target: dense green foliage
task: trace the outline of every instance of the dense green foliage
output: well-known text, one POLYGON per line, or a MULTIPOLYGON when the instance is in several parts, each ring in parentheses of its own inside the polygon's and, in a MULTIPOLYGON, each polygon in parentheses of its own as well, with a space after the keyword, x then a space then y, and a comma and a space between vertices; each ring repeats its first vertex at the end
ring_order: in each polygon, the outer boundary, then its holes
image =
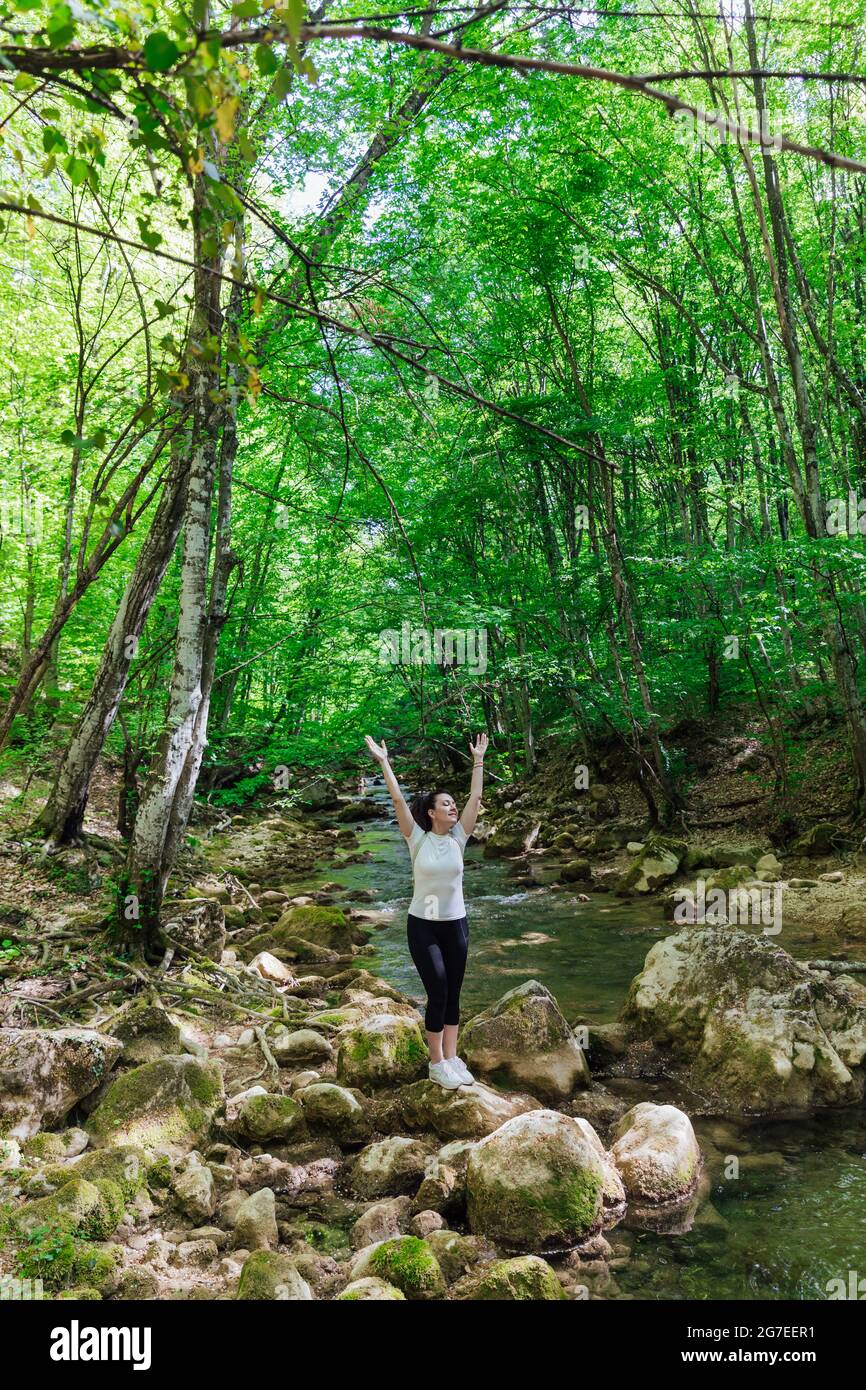
MULTIPOLYGON (((1 81, 3 242, 0 277, 7 336, 1 407, 3 506, 0 673, 5 697, 65 596, 80 588, 11 727, 10 757, 43 758, 46 736, 63 748, 93 680, 108 631, 188 423, 191 360, 211 363, 209 434, 215 443, 237 427, 231 548, 204 763, 230 765, 242 780, 225 799, 243 799, 281 762, 327 763, 360 747, 362 732, 463 750, 466 730, 487 725, 503 765, 531 767, 537 733, 621 733, 655 803, 676 804, 675 776, 658 731, 678 719, 750 704, 764 716, 781 761, 786 721, 829 714, 848 724, 855 789, 864 790, 866 622, 861 497, 866 489, 866 366, 863 355, 865 175, 827 162, 827 150, 856 164, 866 133, 862 72, 863 4, 736 6, 725 22, 677 1, 612 13, 509 4, 459 31, 466 47, 654 76, 652 88, 809 148, 805 153, 727 137, 642 92, 565 72, 505 70, 379 38, 332 39, 306 27, 300 6, 194 5, 194 21, 173 5, 85 6, 6 0, 1 81), (476 660, 392 664, 384 632, 483 633, 476 660), (223 267, 222 328, 190 332, 195 259, 223 267), (84 46, 123 55, 103 66, 84 46)), ((165 722, 182 577, 178 546, 137 643, 110 744, 142 771, 165 722)), ((451 37, 470 10, 392 21, 393 31, 451 37)), ((347 24, 364 6, 337 0, 311 20, 347 24)))

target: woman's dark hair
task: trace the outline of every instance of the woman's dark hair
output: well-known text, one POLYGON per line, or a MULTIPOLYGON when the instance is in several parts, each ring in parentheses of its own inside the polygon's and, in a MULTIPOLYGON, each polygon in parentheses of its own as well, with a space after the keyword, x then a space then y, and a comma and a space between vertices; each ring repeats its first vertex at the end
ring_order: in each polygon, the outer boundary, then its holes
POLYGON ((432 830, 432 824, 430 818, 430 812, 435 806, 436 797, 443 794, 452 795, 447 789, 439 788, 433 791, 420 793, 414 797, 409 806, 410 813, 418 825, 426 832, 432 830))

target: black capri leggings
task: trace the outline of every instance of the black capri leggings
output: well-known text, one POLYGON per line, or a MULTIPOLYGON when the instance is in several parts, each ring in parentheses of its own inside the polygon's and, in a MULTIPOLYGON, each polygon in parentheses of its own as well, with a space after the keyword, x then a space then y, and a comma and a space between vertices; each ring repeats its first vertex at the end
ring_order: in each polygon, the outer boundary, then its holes
POLYGON ((456 1025, 459 1021, 459 997, 464 975, 468 949, 469 931, 467 917, 445 921, 428 920, 409 913, 408 917, 407 934, 409 950, 427 993, 427 1004, 425 1012, 425 1027, 427 1031, 437 1033, 442 1031, 444 1025, 456 1025))

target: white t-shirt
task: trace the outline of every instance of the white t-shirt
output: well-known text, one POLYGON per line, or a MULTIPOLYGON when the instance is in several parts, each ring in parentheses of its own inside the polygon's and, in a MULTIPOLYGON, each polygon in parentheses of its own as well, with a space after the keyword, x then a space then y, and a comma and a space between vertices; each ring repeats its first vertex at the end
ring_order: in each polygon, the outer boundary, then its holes
POLYGON ((463 853, 468 837, 459 820, 447 834, 440 836, 431 831, 426 832, 415 822, 411 833, 406 839, 413 866, 414 882, 414 894, 409 910, 412 915, 432 921, 448 921, 463 918, 466 914, 462 890, 463 864, 463 853))

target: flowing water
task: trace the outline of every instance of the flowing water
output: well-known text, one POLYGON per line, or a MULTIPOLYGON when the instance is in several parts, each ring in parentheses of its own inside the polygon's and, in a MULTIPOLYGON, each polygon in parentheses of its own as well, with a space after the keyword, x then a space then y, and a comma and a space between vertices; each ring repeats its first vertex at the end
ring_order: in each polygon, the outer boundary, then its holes
MULTIPOLYGON (((628 1220, 607 1237, 631 1245, 631 1256, 604 1294, 654 1299, 826 1299, 840 1282, 866 1299, 866 1109, 858 1107, 805 1120, 746 1125, 696 1119, 698 1139, 711 1140, 726 1159, 724 1175, 716 1161, 711 1189, 688 1232, 669 1235, 629 1228, 628 1220)), ((523 980, 535 978, 552 990, 569 1022, 607 1023, 616 1019, 630 981, 641 968, 649 947, 667 931, 657 905, 593 894, 582 904, 576 892, 515 886, 512 865, 482 859, 479 847, 466 851, 464 888, 470 929, 469 959, 461 1003, 466 1015, 486 1006, 523 980)), ((406 946, 406 913, 412 892, 409 853, 392 820, 357 825, 361 850, 372 858, 328 870, 328 877, 349 889, 373 891, 371 907, 393 913, 392 921, 372 937, 377 952, 364 965, 423 1004, 423 994, 406 946)), ((658 1085, 631 1093, 629 1099, 677 1100, 658 1085)))

